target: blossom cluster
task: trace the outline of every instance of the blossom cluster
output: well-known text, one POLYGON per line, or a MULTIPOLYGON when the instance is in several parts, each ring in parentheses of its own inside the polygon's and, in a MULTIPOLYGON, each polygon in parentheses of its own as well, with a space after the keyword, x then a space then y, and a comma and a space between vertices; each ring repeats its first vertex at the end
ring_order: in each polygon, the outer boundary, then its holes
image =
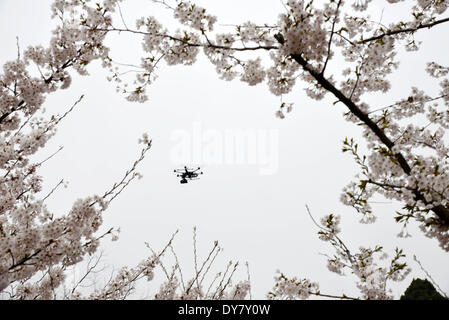
POLYGON ((278 271, 278 272, 274 278, 275 282, 274 288, 267 295, 269 299, 284 300, 304 300, 309 298, 311 294, 315 293, 319 291, 319 286, 317 283, 311 282, 307 279, 297 279, 296 277, 290 278, 287 277, 283 274, 278 271))
POLYGON ((328 269, 337 274, 344 275, 345 268, 358 277, 356 284, 362 295, 362 299, 370 300, 377 299, 375 300, 393 299, 391 291, 387 289, 387 280, 398 281, 402 281, 410 273, 411 269, 407 268, 406 264, 399 260, 405 257, 402 250, 396 249, 395 255, 387 266, 378 265, 380 260, 385 260, 388 256, 379 245, 373 249, 360 247, 358 253, 352 253, 343 241, 339 237, 340 229, 339 225, 341 217, 331 214, 322 218, 322 228, 318 233, 321 240, 328 242, 333 246, 336 252, 332 257, 328 257, 328 269), (375 260, 377 255, 379 262, 375 260))
MULTIPOLYGON (((68 111, 61 115, 53 115, 48 119, 44 114, 44 103, 49 94, 58 90, 67 89, 71 83, 70 69, 87 76, 87 65, 94 60, 101 60, 108 66, 108 50, 103 44, 106 34, 98 30, 110 26, 112 13, 117 1, 107 0, 100 5, 89 1, 57 1, 53 2, 52 9, 53 16, 60 19, 61 23, 54 31, 48 47, 39 46, 29 47, 23 52, 19 52, 17 59, 4 64, 0 79, 0 173, 0 292, 8 289, 11 296, 17 299, 48 299, 53 297, 54 292, 64 281, 66 268, 82 261, 86 256, 95 253, 99 245, 99 239, 105 235, 114 233, 113 228, 102 235, 97 234, 103 221, 102 215, 110 202, 136 175, 135 166, 125 175, 125 179, 102 196, 93 196, 75 201, 70 211, 58 217, 48 209, 45 202, 55 189, 64 184, 63 180, 48 195, 42 194, 42 179, 37 170, 53 156, 36 163, 34 157, 56 133, 56 129, 61 120, 67 116, 82 99, 78 100, 68 111), (79 27, 81 25, 89 26, 89 30, 79 27), (40 279, 36 279, 39 273, 43 275, 40 279), (36 68, 39 72, 33 72, 36 68)), ((142 149, 146 152, 151 146, 147 145, 142 149)))
POLYGON ((321 296, 343 299, 384 300, 394 298, 390 288, 388 288, 388 281, 393 281, 398 282, 404 280, 411 271, 401 259, 406 258, 402 250, 396 248, 394 256, 387 265, 382 266, 381 261, 387 259, 389 255, 384 252, 382 247, 376 245, 375 249, 360 247, 358 252, 352 253, 348 247, 341 239, 338 234, 340 233, 340 215, 329 214, 321 219, 320 231, 318 233, 319 238, 324 241, 330 243, 335 250, 335 254, 327 257, 327 264, 329 271, 344 277, 346 270, 357 277, 356 285, 360 292, 360 297, 349 297, 344 294, 340 296, 334 296, 321 293, 318 284, 306 279, 289 278, 281 273, 276 274, 274 288, 267 296, 272 299, 308 299, 310 295, 321 296))

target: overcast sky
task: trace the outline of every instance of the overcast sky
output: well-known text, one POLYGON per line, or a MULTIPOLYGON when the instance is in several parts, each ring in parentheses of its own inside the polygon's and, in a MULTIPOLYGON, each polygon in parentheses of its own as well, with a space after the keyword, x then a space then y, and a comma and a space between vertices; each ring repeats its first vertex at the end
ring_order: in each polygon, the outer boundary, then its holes
MULTIPOLYGON (((105 215, 104 228, 120 227, 122 231, 118 242, 102 241, 107 263, 117 268, 126 265, 133 266, 149 254, 143 242, 148 242, 155 248, 162 248, 174 231, 181 230, 174 243, 187 276, 192 267, 192 228, 197 225, 200 258, 205 256, 216 239, 225 250, 219 265, 224 268, 228 259, 241 261, 242 265, 234 280, 245 279, 246 273, 243 264, 249 261, 254 298, 263 298, 273 285, 273 277, 277 268, 289 276, 307 277, 320 283, 322 293, 357 295, 352 277, 341 277, 327 271, 326 258, 319 253, 333 253, 332 247, 318 240, 315 227, 304 209, 307 203, 316 219, 330 212, 342 215, 342 237, 354 251, 361 245, 383 245, 389 253, 397 246, 404 249, 414 270, 406 280, 393 287, 397 298, 415 277, 424 276, 411 258, 415 253, 445 292, 449 292, 449 255, 438 248, 437 241, 425 238, 414 224, 410 228, 413 238, 401 239, 395 236, 402 228, 393 221, 395 211, 401 207, 395 203, 372 204, 379 221, 373 225, 358 224, 360 217, 352 208, 343 206, 339 200, 342 188, 359 172, 351 157, 341 152, 342 139, 353 136, 363 145, 359 126, 343 121, 344 108, 339 105, 333 106, 331 96, 317 103, 305 95, 301 82, 284 100, 295 103, 293 111, 283 121, 273 116, 280 104, 279 98, 270 94, 265 84, 253 88, 239 81, 227 82, 218 79, 213 66, 201 55, 195 66, 162 67, 158 73, 159 77, 149 90, 150 100, 142 104, 127 102, 106 79, 107 73, 96 63, 89 66, 90 77, 75 76, 70 89, 50 95, 45 105, 48 114, 62 113, 84 93, 85 99, 69 117, 62 122, 56 135, 39 155, 41 160, 64 145, 63 150, 42 169, 46 188, 50 190, 62 178, 70 182, 68 188, 59 190, 48 204, 58 215, 67 212, 76 199, 94 194, 101 194, 122 176, 139 154, 138 140, 145 131, 153 140, 153 147, 138 170, 145 176, 132 184, 113 203, 105 215), (260 134, 259 139, 266 146, 256 158, 255 164, 201 163, 204 174, 200 180, 182 186, 172 170, 182 165, 173 161, 183 137, 220 139, 239 130, 260 134), (264 160, 276 165, 270 174, 263 174, 264 160)), ((55 22, 50 19, 50 0, 0 0, 0 63, 16 58, 16 35, 22 49, 29 45, 47 45, 55 22)), ((424 87, 431 94, 436 92, 435 83, 422 83, 425 62, 435 59, 449 65, 448 44, 441 41, 449 36, 447 26, 441 26, 426 34, 422 52, 402 54, 400 72, 392 78, 393 89, 390 95, 371 97, 381 107, 408 94, 411 86, 424 87)), ((258 23, 274 23, 283 8, 278 0, 215 1, 198 1, 217 16, 220 24, 238 24, 250 19, 258 23)), ((114 58, 123 63, 137 63, 141 45, 138 37, 114 36, 108 40, 114 58)), ((143 15, 156 15, 163 23, 167 13, 148 1, 126 1, 122 8, 125 18, 132 27, 135 19, 143 15)), ((384 0, 372 11, 373 19, 379 19, 383 8, 390 8, 384 0)), ((383 22, 401 13, 393 10, 384 10, 383 22)), ((149 283, 149 290, 154 293, 158 288, 157 283, 149 283)), ((332 66, 338 70, 338 60, 332 66)))

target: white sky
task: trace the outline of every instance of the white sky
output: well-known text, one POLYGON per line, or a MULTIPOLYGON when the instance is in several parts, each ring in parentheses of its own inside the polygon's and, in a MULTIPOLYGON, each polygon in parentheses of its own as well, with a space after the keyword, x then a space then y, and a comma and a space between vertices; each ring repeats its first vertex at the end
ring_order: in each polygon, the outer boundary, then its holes
MULTIPOLYGON (((62 113, 84 93, 86 98, 69 117, 62 122, 57 135, 40 154, 41 160, 63 145, 65 149, 41 170, 48 191, 62 178, 70 182, 68 189, 59 190, 48 205, 58 214, 67 213, 76 199, 94 194, 101 194, 123 175, 138 155, 137 139, 146 131, 153 140, 153 147, 138 171, 144 175, 143 179, 133 183, 111 206, 105 215, 104 228, 120 226, 122 231, 118 242, 102 241, 108 263, 116 268, 126 265, 133 266, 149 254, 143 243, 148 242, 155 248, 161 248, 176 229, 181 230, 174 243, 187 276, 192 265, 192 228, 197 225, 200 257, 204 257, 216 239, 225 250, 220 263, 224 268, 227 259, 240 260, 242 267, 234 280, 244 279, 246 275, 243 265, 248 260, 250 266, 254 298, 262 298, 271 289, 276 268, 290 276, 307 277, 319 282, 323 293, 352 295, 357 293, 352 277, 340 277, 329 272, 326 267, 326 258, 319 253, 333 253, 331 246, 318 240, 315 227, 305 211, 305 203, 309 205, 316 219, 330 212, 342 215, 342 238, 355 250, 361 245, 383 245, 390 253, 397 246, 405 250, 415 271, 405 281, 392 287, 397 296, 402 293, 414 277, 424 277, 411 258, 415 253, 442 288, 449 293, 448 254, 439 249, 436 240, 425 239, 414 225, 409 229, 414 238, 402 239, 395 237, 401 227, 393 222, 394 211, 401 207, 396 204, 373 204, 379 220, 373 225, 361 225, 353 209, 342 205, 339 200, 342 189, 358 171, 350 156, 341 152, 341 142, 346 136, 356 138, 363 146, 359 127, 343 121, 343 106, 332 106, 333 98, 317 102, 307 98, 300 82, 285 100, 296 103, 293 111, 284 121, 273 117, 281 101, 267 91, 266 84, 251 88, 239 81, 227 82, 218 79, 213 67, 201 56, 194 66, 161 67, 159 77, 149 90, 150 100, 144 104, 130 103, 115 91, 113 84, 106 81, 107 72, 96 63, 88 67, 91 77, 74 76, 73 83, 69 90, 51 94, 45 104, 48 114, 62 113), (279 130, 279 170, 274 175, 260 175, 258 167, 253 165, 211 165, 202 167, 205 173, 201 180, 182 186, 172 172, 175 166, 169 157, 176 143, 170 139, 173 133, 180 130, 192 131, 195 122, 200 122, 203 128, 222 131, 229 129, 279 130)), ((16 35, 23 50, 28 45, 47 45, 54 22, 50 20, 49 0, 0 0, 0 63, 16 58, 16 35)), ((389 96, 371 98, 382 107, 407 94, 412 85, 427 88, 430 94, 435 93, 435 83, 421 82, 425 62, 436 59, 449 65, 448 44, 440 42, 448 37, 448 28, 444 26, 436 28, 426 36, 422 52, 402 55, 400 73, 393 77, 393 90, 389 96)), ((197 2, 219 17, 219 23, 236 24, 251 20, 260 23, 273 23, 282 9, 280 2, 272 0, 220 1, 210 0, 197 2)), ((138 38, 113 36, 108 42, 112 48, 112 56, 121 62, 136 63, 141 46, 138 38)), ((143 15, 163 15, 160 21, 164 22, 165 13, 146 1, 126 1, 122 8, 128 24, 133 27, 135 19, 143 15)), ((400 13, 386 9, 382 15, 386 21, 400 13)), ((373 19, 379 19, 383 7, 379 1, 378 11, 373 12, 373 19)), ((149 283, 149 292, 157 291, 158 283, 149 283)), ((338 61, 332 64, 338 70, 338 61)))

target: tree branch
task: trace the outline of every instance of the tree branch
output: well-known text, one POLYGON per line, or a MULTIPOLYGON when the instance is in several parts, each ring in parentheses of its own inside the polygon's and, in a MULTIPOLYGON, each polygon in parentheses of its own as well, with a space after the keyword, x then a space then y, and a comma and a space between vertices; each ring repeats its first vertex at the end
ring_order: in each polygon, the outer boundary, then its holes
MULTIPOLYGON (((330 92, 344 104, 345 104, 352 114, 354 115, 363 123, 378 137, 381 142, 387 146, 389 150, 392 150, 394 143, 386 135, 383 130, 378 127, 376 123, 371 120, 369 116, 360 109, 352 100, 347 97, 331 83, 319 72, 317 72, 300 54, 292 54, 291 57, 299 64, 325 89, 330 92)), ((444 225, 449 225, 449 209, 439 204, 431 209, 441 220, 444 225)), ((411 168, 402 154, 399 152, 394 154, 395 157, 403 171, 409 176, 411 172, 411 168)), ((416 199, 421 201, 426 204, 428 203, 422 193, 416 190, 414 192, 416 199)))
POLYGON ((377 36, 374 36, 367 39, 364 39, 358 42, 359 43, 361 44, 381 39, 387 36, 391 36, 397 34, 409 32, 414 32, 420 29, 426 28, 430 28, 439 24, 446 23, 444 22, 449 22, 449 17, 444 19, 433 21, 435 22, 425 24, 421 24, 417 27, 413 28, 409 28, 390 31, 388 31, 384 33, 377 36))

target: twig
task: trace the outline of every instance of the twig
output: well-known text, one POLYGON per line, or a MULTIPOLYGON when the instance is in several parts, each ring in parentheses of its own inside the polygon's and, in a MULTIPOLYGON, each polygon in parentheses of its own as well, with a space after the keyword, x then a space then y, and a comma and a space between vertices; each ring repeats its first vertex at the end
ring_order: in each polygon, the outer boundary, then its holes
POLYGON ((446 298, 449 299, 449 298, 445 292, 443 291, 432 277, 428 271, 423 267, 421 263, 416 256, 415 254, 413 257, 415 261, 419 266, 421 269, 426 275, 434 286, 439 292, 441 294, 446 298))

